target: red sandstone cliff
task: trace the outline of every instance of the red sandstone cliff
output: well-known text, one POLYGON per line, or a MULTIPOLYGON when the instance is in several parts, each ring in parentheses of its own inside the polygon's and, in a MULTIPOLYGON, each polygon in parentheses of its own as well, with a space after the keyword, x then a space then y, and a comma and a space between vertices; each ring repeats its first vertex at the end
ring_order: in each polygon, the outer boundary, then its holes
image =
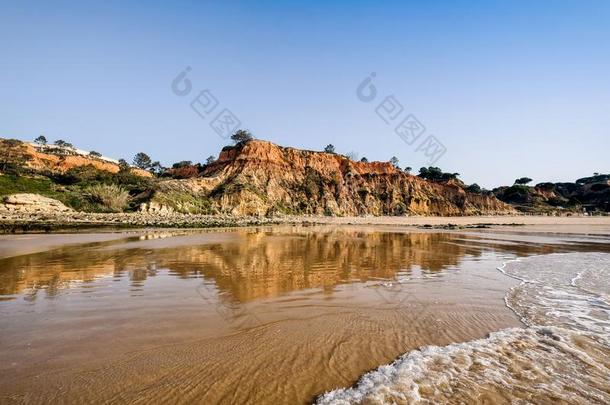
POLYGON ((346 215, 452 215, 506 214, 515 212, 510 206, 490 196, 465 192, 459 185, 433 183, 405 173, 384 162, 355 162, 341 155, 282 147, 269 142, 256 140, 223 149, 217 161, 207 166, 201 177, 193 179, 164 181, 160 185, 160 192, 187 192, 208 200, 213 211, 242 215, 266 215, 272 213, 346 215))

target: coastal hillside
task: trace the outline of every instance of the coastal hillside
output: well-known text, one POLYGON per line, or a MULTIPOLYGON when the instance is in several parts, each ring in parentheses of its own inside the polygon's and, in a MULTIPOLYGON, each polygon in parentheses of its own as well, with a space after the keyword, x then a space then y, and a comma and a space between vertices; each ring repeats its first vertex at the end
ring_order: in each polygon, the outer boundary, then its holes
POLYGON ((301 150, 258 140, 253 140, 222 149, 218 159, 206 165, 198 177, 159 182, 157 194, 152 200, 168 203, 176 199, 171 197, 186 194, 197 196, 199 200, 204 200, 211 211, 236 215, 304 214, 347 216, 352 215, 446 215, 510 214, 514 212, 513 208, 489 194, 467 192, 458 184, 430 182, 396 168, 390 162, 356 162, 340 154, 301 150))
POLYGON ((588 212, 593 213, 610 211, 610 175, 597 173, 592 176, 579 179, 574 182, 560 182, 556 183, 546 182, 530 186, 523 184, 517 184, 495 188, 493 192, 497 198, 515 207, 520 211, 535 213, 588 212))
MULTIPOLYGON (((122 170, 119 161, 104 157, 100 154, 96 152, 89 152, 81 151, 64 142, 67 146, 57 145, 35 144, 12 139, 0 139, 0 170, 2 170, 2 166, 14 168, 25 168, 35 172, 46 173, 65 173, 72 169, 81 167, 90 166, 98 170, 104 171, 115 174, 122 170)), ((150 172, 131 166, 130 171, 135 175, 143 177, 153 177, 150 172)))
POLYGON ((321 152, 285 147, 246 136, 234 145, 224 147, 218 157, 210 156, 205 163, 182 161, 165 168, 144 153, 137 153, 132 164, 103 156, 99 153, 82 151, 61 140, 49 145, 44 142, 31 143, 8 139, 0 139, 0 201, 17 194, 33 194, 12 198, 8 201, 24 201, 18 206, 35 206, 40 201, 46 201, 45 206, 60 206, 34 196, 56 199, 70 209, 85 212, 139 212, 155 214, 221 214, 235 216, 316 215, 338 216, 382 215, 401 216, 407 215, 440 216, 513 214, 520 211, 538 214, 560 214, 608 212, 610 197, 610 175, 597 173, 591 177, 579 179, 574 183, 542 183, 528 187, 529 178, 518 178, 513 186, 501 186, 489 192, 474 184, 466 185, 458 177, 459 173, 446 173, 436 167, 421 168, 417 176, 391 162, 355 161, 332 150, 321 152))
POLYGON ((57 206, 84 212, 120 212, 137 210, 142 202, 147 201, 153 194, 156 180, 151 172, 130 165, 126 162, 106 158, 97 152, 85 152, 77 149, 67 142, 59 141, 52 145, 42 142, 34 144, 12 139, 0 139, 0 211, 21 212, 25 214, 29 212, 38 212, 57 211, 57 206))

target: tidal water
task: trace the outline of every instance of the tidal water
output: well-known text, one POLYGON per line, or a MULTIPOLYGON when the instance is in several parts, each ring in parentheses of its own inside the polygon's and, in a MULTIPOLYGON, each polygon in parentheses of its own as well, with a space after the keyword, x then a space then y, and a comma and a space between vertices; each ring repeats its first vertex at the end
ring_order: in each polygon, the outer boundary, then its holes
POLYGON ((493 233, 410 232, 390 227, 304 227, 300 226, 213 231, 156 231, 122 234, 80 244, 71 236, 70 242, 43 252, 24 254, 15 242, 15 256, 0 259, 0 403, 225 403, 229 404, 328 403, 610 403, 609 281, 610 246, 604 237, 543 236, 521 232, 493 233))

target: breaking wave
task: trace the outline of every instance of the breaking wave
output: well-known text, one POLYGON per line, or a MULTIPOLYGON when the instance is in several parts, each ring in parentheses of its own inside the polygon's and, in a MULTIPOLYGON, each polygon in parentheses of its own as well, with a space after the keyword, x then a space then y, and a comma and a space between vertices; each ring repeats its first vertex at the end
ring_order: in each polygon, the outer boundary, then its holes
POLYGON ((568 253, 538 256, 507 262, 498 270, 522 282, 507 293, 506 303, 523 321, 525 328, 512 328, 492 333, 487 338, 443 347, 429 346, 409 352, 393 362, 364 375, 354 387, 334 390, 318 397, 317 404, 355 404, 501 403, 610 404, 610 253, 568 253))

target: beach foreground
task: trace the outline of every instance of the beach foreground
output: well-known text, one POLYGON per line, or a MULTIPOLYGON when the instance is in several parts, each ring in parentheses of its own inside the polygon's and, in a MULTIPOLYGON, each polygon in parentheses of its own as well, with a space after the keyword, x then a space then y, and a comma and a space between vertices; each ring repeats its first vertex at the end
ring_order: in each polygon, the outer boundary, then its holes
POLYGON ((536 224, 514 226, 518 218, 332 218, 333 225, 289 225, 217 230, 149 230, 51 235, 2 235, 0 244, 0 296, 0 403, 88 402, 270 403, 386 403, 413 403, 422 398, 448 403, 481 400, 499 403, 521 399, 541 403, 607 403, 609 399, 608 295, 609 229, 606 218, 527 218, 536 224), (490 224, 503 221, 501 226, 452 230, 417 229, 421 226, 490 224), (562 378, 554 377, 561 367, 562 378))

